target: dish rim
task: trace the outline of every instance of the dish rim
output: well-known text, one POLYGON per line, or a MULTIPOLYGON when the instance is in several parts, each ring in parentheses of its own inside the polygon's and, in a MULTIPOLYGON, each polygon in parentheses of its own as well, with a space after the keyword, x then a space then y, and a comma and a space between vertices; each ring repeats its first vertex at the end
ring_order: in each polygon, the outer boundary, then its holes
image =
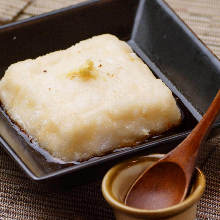
MULTIPOLYGON (((34 174, 22 160, 14 151, 12 147, 10 147, 4 139, 4 137, 0 136, 0 142, 4 148, 9 154, 19 165, 30 178, 35 181, 40 182, 46 181, 72 173, 75 171, 79 171, 85 168, 99 165, 105 162, 111 161, 113 159, 117 159, 124 155, 132 155, 133 153, 137 153, 147 149, 149 145, 153 147, 153 146, 165 143, 170 143, 175 140, 175 142, 185 137, 189 134, 189 131, 185 131, 180 134, 175 134, 171 136, 165 137, 150 143, 146 143, 138 145, 138 149, 133 148, 125 151, 121 151, 116 154, 112 153, 102 157, 99 157, 98 160, 91 160, 85 161, 86 163, 77 164, 76 166, 72 166, 51 172, 51 173, 44 175, 40 177, 34 174)), ((43 20, 48 17, 57 15, 61 13, 67 12, 74 9, 90 5, 102 1, 100 0, 87 0, 64 8, 59 9, 49 12, 33 17, 14 22, 0 26, 0 32, 5 30, 14 28, 22 24, 28 24, 34 21, 38 21, 43 20)), ((192 30, 174 11, 166 1, 162 0, 158 0, 156 1, 163 5, 163 7, 166 8, 167 12, 177 24, 181 25, 184 30, 198 44, 201 49, 205 50, 205 52, 209 56, 214 57, 218 62, 220 61, 218 58, 205 44, 192 30)), ((134 39, 134 34, 138 11, 136 11, 134 19, 133 28, 131 32, 130 40, 134 39)), ((137 2, 138 7, 146 0, 139 0, 138 4, 137 2)), ((193 115, 197 121, 201 118, 201 114, 198 113, 200 117, 193 115)), ((179 98, 181 96, 181 92, 176 89, 179 98)), ((220 123, 216 123, 213 127, 219 127, 220 123)), ((186 98, 185 99, 189 104, 190 102, 186 98)), ((181 98, 181 102, 186 103, 181 98)), ((189 107, 186 105, 187 109, 190 111, 189 107)))

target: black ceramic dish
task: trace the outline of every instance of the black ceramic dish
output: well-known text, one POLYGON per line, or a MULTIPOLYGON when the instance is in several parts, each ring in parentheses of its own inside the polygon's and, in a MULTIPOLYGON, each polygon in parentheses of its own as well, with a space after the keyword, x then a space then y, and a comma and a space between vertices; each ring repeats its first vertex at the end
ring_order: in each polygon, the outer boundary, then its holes
MULTIPOLYGON (((176 96, 185 117, 181 126, 160 136, 152 138, 144 143, 132 148, 124 149, 117 152, 113 152, 101 157, 92 159, 76 165, 72 164, 61 165, 56 163, 49 162, 39 153, 30 144, 9 122, 2 110, 0 116, 0 141, 2 145, 23 169, 30 178, 39 182, 45 182, 58 179, 64 182, 70 177, 69 182, 74 183, 85 182, 88 178, 97 176, 101 172, 120 160, 139 154, 155 152, 165 153, 171 149, 187 135, 206 110, 219 88, 220 82, 220 62, 198 39, 189 29, 162 0, 135 0, 99 0, 91 0, 80 4, 43 15, 0 27, 0 72, 2 77, 7 67, 12 63, 29 58, 34 58, 52 51, 66 48, 81 40, 103 33, 111 33, 128 42, 134 50, 150 67, 156 76, 160 77, 170 88, 176 96)), ((215 126, 220 126, 219 118, 215 126)))

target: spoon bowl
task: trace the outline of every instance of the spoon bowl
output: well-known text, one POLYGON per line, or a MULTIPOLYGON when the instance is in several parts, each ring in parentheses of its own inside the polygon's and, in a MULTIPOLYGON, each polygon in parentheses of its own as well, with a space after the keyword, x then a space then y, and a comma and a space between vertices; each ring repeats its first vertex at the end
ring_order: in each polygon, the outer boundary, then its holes
POLYGON ((157 162, 143 172, 132 185, 127 194, 125 200, 125 204, 136 208, 153 210, 158 209, 166 208, 170 206, 175 205, 184 200, 187 193, 192 174, 194 170, 195 163, 200 146, 203 141, 207 135, 211 127, 219 113, 220 109, 220 89, 215 98, 207 111, 200 122, 197 125, 184 141, 179 144, 175 149, 170 152, 157 162))
POLYGON ((145 175, 137 181, 135 185, 130 189, 129 196, 126 201, 126 203, 133 207, 144 209, 147 207, 152 210, 166 208, 166 207, 174 205, 178 203, 182 200, 183 195, 186 188, 186 179, 185 174, 178 164, 171 162, 162 162, 155 166, 151 167, 145 175), (134 198, 138 198, 138 201, 135 201, 134 198), (159 175, 154 175, 155 172, 159 175), (177 178, 173 179, 173 177, 174 176, 177 178), (169 171, 172 170, 172 172, 169 171))

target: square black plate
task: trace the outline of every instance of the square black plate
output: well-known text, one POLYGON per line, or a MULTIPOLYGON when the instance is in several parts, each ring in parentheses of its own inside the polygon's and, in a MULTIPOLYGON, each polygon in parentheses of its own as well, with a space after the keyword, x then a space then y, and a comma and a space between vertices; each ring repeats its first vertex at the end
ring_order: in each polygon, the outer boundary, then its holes
MULTIPOLYGON (((133 49, 153 71, 156 76, 162 79, 173 92, 184 115, 183 122, 181 126, 157 137, 152 138, 145 142, 135 147, 113 152, 104 156, 92 159, 75 165, 70 163, 62 165, 48 161, 32 147, 30 142, 17 132, 1 109, 0 120, 0 141, 2 145, 23 169, 30 178, 39 182, 44 182, 58 179, 66 182, 66 177, 71 177, 70 181, 75 183, 84 182, 91 177, 96 177, 100 171, 106 170, 110 166, 123 159, 140 154, 154 152, 166 152, 171 149, 187 135, 204 113, 219 89, 220 81, 220 62, 176 15, 163 0, 126 0, 102 0, 91 0, 86 2, 36 17, 0 27, 0 72, 2 77, 7 67, 12 63, 29 58, 33 58, 57 50, 64 49, 84 39, 103 33, 111 33, 128 42, 133 49)), ((219 118, 214 126, 220 126, 219 118)))

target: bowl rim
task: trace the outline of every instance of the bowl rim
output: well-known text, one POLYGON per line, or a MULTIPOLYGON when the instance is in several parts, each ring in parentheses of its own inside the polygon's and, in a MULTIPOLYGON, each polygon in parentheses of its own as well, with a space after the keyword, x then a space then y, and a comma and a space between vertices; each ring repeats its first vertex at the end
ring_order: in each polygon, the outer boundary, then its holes
POLYGON ((150 217, 166 217, 175 215, 180 213, 191 207, 199 200, 203 193, 205 189, 205 186, 206 182, 205 177, 201 170, 197 167, 196 168, 196 177, 194 185, 195 186, 193 191, 183 202, 179 203, 178 204, 167 208, 154 210, 147 210, 135 208, 127 206, 116 198, 113 194, 111 190, 112 183, 114 182, 114 179, 120 172, 124 167, 127 167, 128 163, 134 160, 137 160, 141 158, 146 158, 159 159, 164 155, 162 154, 151 154, 151 155, 136 157, 125 161, 112 167, 106 174, 103 179, 102 184, 102 193, 105 199, 108 203, 111 206, 115 209, 130 215, 141 217, 147 216, 150 217))

